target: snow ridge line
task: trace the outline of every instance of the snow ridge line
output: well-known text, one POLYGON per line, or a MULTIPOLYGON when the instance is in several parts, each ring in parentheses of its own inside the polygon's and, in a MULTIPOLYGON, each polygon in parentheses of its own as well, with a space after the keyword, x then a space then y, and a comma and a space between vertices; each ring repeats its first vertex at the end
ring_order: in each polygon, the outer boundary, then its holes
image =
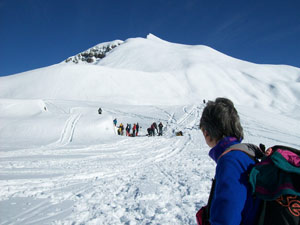
POLYGON ((52 101, 48 100, 46 100, 44 101, 47 108, 49 110, 50 107, 50 111, 59 112, 64 114, 68 114, 68 112, 61 107, 59 107, 56 103, 55 105, 52 101))

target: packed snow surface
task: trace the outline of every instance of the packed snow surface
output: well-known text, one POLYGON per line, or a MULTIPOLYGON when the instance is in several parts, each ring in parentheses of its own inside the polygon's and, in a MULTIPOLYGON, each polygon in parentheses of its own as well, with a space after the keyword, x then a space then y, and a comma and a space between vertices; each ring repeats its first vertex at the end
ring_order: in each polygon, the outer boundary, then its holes
POLYGON ((84 63, 73 64, 63 63, 11 76, 0 78, 0 224, 175 224, 196 224, 195 214, 200 207, 206 204, 216 164, 208 156, 209 150, 198 127, 202 111, 205 106, 203 99, 208 100, 221 96, 231 98, 238 109, 245 134, 245 142, 270 146, 277 144, 300 148, 300 109, 299 105, 300 91, 300 69, 283 65, 258 65, 232 58, 205 46, 190 46, 171 43, 150 35, 146 39, 140 38, 128 39, 112 50, 102 59, 91 65, 84 63), (137 137, 119 136, 113 122, 114 118, 125 125, 139 123, 140 131, 137 137), (147 137, 146 130, 154 122, 164 124, 163 136, 147 137), (176 131, 182 131, 184 136, 175 136, 176 131), (97 114, 99 106, 103 111, 102 115, 97 114))

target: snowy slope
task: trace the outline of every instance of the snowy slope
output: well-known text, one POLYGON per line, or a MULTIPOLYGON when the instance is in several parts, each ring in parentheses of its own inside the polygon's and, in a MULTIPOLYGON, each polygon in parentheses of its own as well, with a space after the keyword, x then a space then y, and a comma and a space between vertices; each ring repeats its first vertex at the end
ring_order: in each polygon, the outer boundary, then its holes
POLYGON ((135 38, 129 39, 113 49, 102 59, 95 63, 63 63, 11 76, 0 78, 1 85, 0 98, 61 99, 68 100, 107 101, 118 104, 135 104, 157 105, 192 104, 202 102, 203 99, 213 99, 218 96, 224 96, 229 97, 239 104, 245 104, 261 108, 294 113, 299 110, 300 88, 300 68, 282 65, 259 65, 232 58, 205 46, 192 46, 176 44, 164 41, 152 35, 145 38, 135 38))
POLYGON ((81 60, 86 54, 77 57, 78 63, 73 62, 76 56, 72 57, 70 61, 35 70, 0 78, 0 225, 9 224, 106 224, 196 224, 195 212, 206 203, 216 164, 208 156, 209 150, 198 127, 202 111, 205 106, 201 101, 221 96, 230 97, 237 106, 245 134, 245 141, 256 144, 263 143, 267 146, 279 144, 300 148, 300 108, 299 104, 300 92, 300 69, 288 66, 259 65, 232 58, 205 46, 193 46, 174 44, 150 35, 146 38, 135 38, 126 40, 116 47, 106 50, 112 43, 104 43, 91 48, 97 50, 99 55, 104 49, 105 57, 100 57, 89 63, 81 60), (118 124, 139 123, 141 128, 138 137, 117 136, 112 120, 118 118, 118 124), (145 137, 147 128, 155 121, 164 123, 164 135, 160 137, 145 137), (185 136, 179 137, 175 136, 175 131, 182 131, 185 136), (103 114, 98 114, 98 107, 103 109, 103 114))
MULTIPOLYGON (((100 103, 56 100, 40 101, 18 100, 17 105, 23 104, 22 110, 27 112, 26 115, 0 116, 0 135, 1 139, 0 154, 0 224, 132 224, 196 224, 195 213, 207 200, 215 165, 208 155, 208 150, 198 125, 204 105, 160 106, 136 106, 103 104, 103 115, 97 115, 97 108, 100 103), (134 138, 114 135, 112 119, 116 117, 125 124, 139 122, 141 126, 140 136, 134 138), (146 128, 154 121, 162 121, 164 125, 164 137, 145 137, 146 128), (173 131, 183 130, 184 137, 175 136, 173 131), (21 133, 22 128, 26 128, 26 134, 21 133), (6 133, 2 132, 6 124, 6 133), (47 128, 42 132, 42 127, 47 128)), ((238 106, 245 133, 245 141, 257 144, 262 143, 267 145, 282 144, 300 148, 299 120, 272 113, 265 116, 265 112, 244 106, 238 106)), ((5 109, 0 108, 0 113, 5 109)), ((5 105, 9 104, 7 99, 5 105)))

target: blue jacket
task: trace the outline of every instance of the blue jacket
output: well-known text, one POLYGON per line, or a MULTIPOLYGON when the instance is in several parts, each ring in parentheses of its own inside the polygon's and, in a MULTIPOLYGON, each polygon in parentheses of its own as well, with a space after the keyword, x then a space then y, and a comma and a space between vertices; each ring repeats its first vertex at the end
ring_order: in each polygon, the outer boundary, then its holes
POLYGON ((227 137, 218 142, 218 144, 210 150, 209 155, 217 164, 215 177, 216 181, 215 188, 211 204, 210 215, 210 219, 211 225, 254 225, 256 217, 259 201, 253 199, 251 192, 251 187, 248 179, 248 175, 255 162, 245 153, 241 151, 231 151, 220 157, 223 152, 229 147, 240 142, 240 141, 233 137, 227 137))

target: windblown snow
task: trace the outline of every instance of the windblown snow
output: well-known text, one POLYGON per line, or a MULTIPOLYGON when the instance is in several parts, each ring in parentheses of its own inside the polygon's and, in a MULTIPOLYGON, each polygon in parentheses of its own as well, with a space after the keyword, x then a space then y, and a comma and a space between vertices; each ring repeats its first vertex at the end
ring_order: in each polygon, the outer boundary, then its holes
POLYGON ((203 100, 212 100, 218 97, 227 97, 233 100, 238 109, 245 132, 245 141, 256 144, 263 143, 267 146, 279 144, 300 148, 300 103, 300 68, 283 65, 260 65, 236 59, 203 45, 193 46, 171 43, 149 34, 146 38, 132 38, 125 41, 117 41, 100 44, 77 55, 77 62, 70 61, 14 75, 0 78, 0 224, 196 224, 195 215, 198 209, 206 203, 212 179, 214 175, 215 164, 208 156, 209 149, 206 145, 198 126, 202 111, 205 106, 203 100), (114 117, 118 120, 117 126, 121 123, 140 123, 140 131, 137 137, 119 136, 113 124, 114 117), (154 122, 163 122, 163 136, 146 137, 147 129, 154 122), (175 136, 176 131, 182 131, 184 136, 175 136), (99 106, 103 111, 102 115, 97 114, 99 106))

